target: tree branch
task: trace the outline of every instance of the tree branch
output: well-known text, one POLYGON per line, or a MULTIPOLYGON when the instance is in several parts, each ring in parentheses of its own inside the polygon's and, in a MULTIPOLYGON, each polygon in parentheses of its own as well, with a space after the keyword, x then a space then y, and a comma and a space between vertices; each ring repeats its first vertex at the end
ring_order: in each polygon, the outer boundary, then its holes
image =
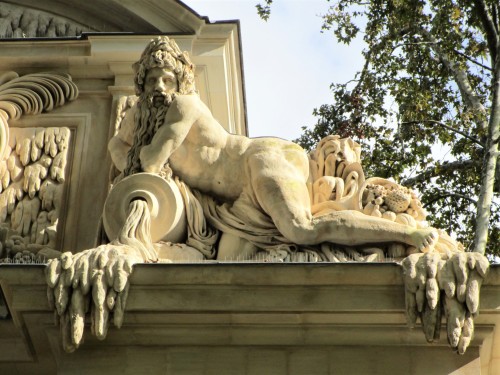
POLYGON ((423 42, 414 42, 400 43, 395 45, 392 50, 394 50, 393 51, 399 47, 414 45, 426 45, 433 44, 436 42, 425 41, 423 42))
POLYGON ((370 46, 366 56, 364 65, 361 71, 360 77, 358 83, 352 91, 354 93, 358 93, 359 89, 360 90, 369 67, 374 50, 393 38, 396 36, 393 34, 400 36, 404 35, 411 30, 409 27, 406 27, 401 29, 396 33, 387 34, 381 37, 378 43, 370 46))
POLYGON ((499 44, 499 36, 496 24, 492 17, 484 0, 473 0, 477 10, 479 14, 479 17, 483 26, 490 51, 492 62, 493 63, 496 61, 498 44, 499 44))
POLYGON ((474 199, 468 196, 456 193, 453 193, 448 192, 440 194, 433 199, 428 202, 424 205, 424 208, 429 206, 434 203, 442 199, 451 197, 452 198, 458 198, 466 200, 473 204, 477 204, 477 200, 474 199))
POLYGON ((368 70, 369 66, 371 62, 371 57, 373 53, 373 49, 371 48, 370 48, 365 59, 365 62, 363 67, 361 71, 360 77, 357 84, 352 91, 353 94, 358 94, 359 89, 360 90, 368 70))
POLYGON ((497 4, 493 4, 492 7, 492 14, 493 20, 497 33, 499 33, 499 21, 500 23, 499 16, 499 5, 497 4))
POLYGON ((494 70, 492 68, 481 63, 480 63, 464 53, 457 50, 454 50, 455 53, 463 57, 469 61, 487 70, 492 71, 494 70))
MULTIPOLYGON (((491 71, 493 70, 492 68, 477 61, 472 58, 464 53, 454 49, 454 52, 459 55, 463 57, 469 61, 487 70, 491 71)), ((412 45, 429 45, 434 44, 437 42, 428 41, 426 42, 416 42, 402 43, 398 44, 393 47, 393 51, 399 47, 407 46, 412 45)))
POLYGON ((408 121, 400 123, 403 125, 411 124, 426 123, 430 123, 438 125, 447 129, 455 133, 459 134, 477 144, 483 148, 486 146, 477 139, 469 135, 464 132, 447 125, 439 121, 433 120, 421 120, 419 121, 408 121))
POLYGON ((417 183, 423 182, 439 175, 444 172, 456 170, 462 170, 481 165, 482 162, 479 160, 459 160, 461 161, 447 162, 440 165, 428 168, 416 176, 408 178, 400 182, 402 185, 411 187, 417 183))
POLYGON ((439 46, 436 39, 427 30, 420 28, 419 31, 424 38, 434 43, 429 46, 435 52, 439 59, 451 72, 459 88, 462 97, 466 105, 473 109, 475 113, 475 120, 480 127, 486 132, 488 125, 486 120, 487 116, 487 112, 486 110, 475 94, 465 71, 459 68, 439 46))

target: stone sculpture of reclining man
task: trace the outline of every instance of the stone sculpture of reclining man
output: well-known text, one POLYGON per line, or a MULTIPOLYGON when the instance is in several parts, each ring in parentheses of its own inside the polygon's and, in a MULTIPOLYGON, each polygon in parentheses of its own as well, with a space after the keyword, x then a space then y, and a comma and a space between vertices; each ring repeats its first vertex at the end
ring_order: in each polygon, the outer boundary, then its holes
MULTIPOLYGON (((256 207, 270 216, 280 233, 292 243, 310 245, 328 242, 351 246, 381 242, 403 242, 420 250, 433 246, 439 235, 434 228, 417 229, 353 211, 337 211, 315 218, 311 214, 309 193, 306 185, 309 174, 309 161, 306 153, 301 147, 291 142, 277 138, 251 138, 230 134, 215 120, 210 111, 194 91, 194 86, 184 88, 187 92, 180 91, 178 79, 175 73, 178 63, 165 58, 161 49, 155 57, 143 58, 144 70, 140 69, 136 81, 139 93, 154 104, 169 106, 162 124, 158 128, 149 144, 142 147, 139 153, 140 166, 131 166, 125 173, 140 171, 159 173, 167 162, 175 175, 179 177, 189 186, 207 194, 215 196, 221 201, 237 203, 245 195, 245 203, 251 201, 256 207), (179 91, 184 95, 176 95, 179 91)), ((193 74, 185 67, 185 74, 193 74)))
MULTIPOLYGON (((159 37, 149 44, 134 67, 136 92, 139 97, 134 132, 123 130, 111 140, 109 147, 114 163, 127 176, 138 172, 161 173, 168 169, 190 187, 215 198, 220 202, 235 206, 242 205, 268 216, 279 232, 287 241, 300 245, 315 245, 328 242, 348 246, 379 243, 403 243, 416 248, 419 253, 405 263, 407 267, 407 307, 411 323, 415 322, 417 315, 430 308, 433 312, 439 310, 439 289, 452 284, 467 283, 467 277, 457 279, 451 265, 449 278, 444 278, 441 286, 425 280, 434 280, 447 263, 442 256, 431 251, 440 237, 435 228, 416 228, 353 210, 336 211, 334 207, 318 216, 311 214, 311 202, 307 184, 309 176, 309 160, 304 150, 294 143, 276 138, 248 138, 244 136, 229 134, 217 121, 196 93, 194 83, 194 68, 186 53, 182 53, 174 42, 166 37, 159 37), (421 302, 426 292, 429 303, 421 302)), ((89 255, 79 256, 91 259, 87 272, 94 267, 109 271, 107 286, 99 286, 104 294, 116 284, 115 294, 125 290, 124 278, 131 272, 130 263, 149 260, 129 246, 127 261, 117 261, 121 252, 109 244, 101 249, 89 250, 89 255), (114 280, 122 274, 120 283, 114 280), (93 254, 100 251, 101 256, 93 254)), ((472 332, 463 332, 465 314, 461 309, 459 313, 451 312, 452 317, 458 316, 459 323, 449 323, 448 332, 452 346, 463 352, 469 343, 472 332)), ((457 270, 481 276, 476 278, 480 284, 487 268, 487 261, 477 254, 469 254, 461 258, 457 270)), ((75 328, 70 316, 67 325, 69 330, 67 347, 70 351, 79 345, 82 328, 75 328)), ((57 289, 57 278, 63 278, 64 270, 72 267, 58 264, 59 272, 55 263, 49 266, 50 284, 57 289)), ((436 321, 437 312, 427 322, 426 336, 430 342, 437 336, 440 327, 436 321)), ((107 313, 96 314, 94 332, 104 338, 107 313)), ((470 315, 477 312, 478 293, 467 297, 460 295, 459 304, 470 303, 470 315)), ((59 306, 60 316, 73 302, 67 296, 64 306, 59 306)), ((103 298, 94 298, 94 303, 104 305, 103 298)), ((458 295, 453 291, 447 294, 451 300, 458 295)), ((68 264, 78 263, 77 254, 68 264)))

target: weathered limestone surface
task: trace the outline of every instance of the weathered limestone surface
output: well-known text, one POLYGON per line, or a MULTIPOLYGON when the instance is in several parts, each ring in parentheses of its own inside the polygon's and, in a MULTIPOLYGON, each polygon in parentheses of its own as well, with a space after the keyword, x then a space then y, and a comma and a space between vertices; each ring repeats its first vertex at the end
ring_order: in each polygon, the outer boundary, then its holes
POLYGON ((90 32, 95 30, 89 27, 70 20, 68 18, 59 16, 42 11, 4 2, 0 2, 0 38, 24 38, 45 37, 49 38, 79 36, 84 31, 90 32))
POLYGON ((76 99, 78 95, 78 89, 69 76, 61 74, 47 73, 30 74, 20 77, 14 72, 9 72, 0 76, 0 220, 1 243, 0 258, 29 262, 35 260, 42 260, 57 253, 54 249, 61 245, 59 219, 67 213, 64 197, 67 193, 67 164, 72 161, 68 155, 74 155, 74 142, 71 138, 72 128, 65 126, 56 126, 46 127, 40 122, 37 127, 11 127, 9 123, 17 121, 23 116, 36 116, 54 109, 76 99))
MULTIPOLYGON (((79 181, 104 197, 107 190, 85 178, 103 174, 91 164, 85 174, 67 155, 84 155, 98 161, 100 152, 89 149, 77 127, 72 138, 70 127, 16 130, 12 125, 23 115, 38 115, 70 100, 78 105, 76 84, 67 75, 4 73, 1 86, 2 162, 2 246, 7 252, 6 262, 29 262, 31 253, 51 259, 46 269, 49 304, 57 312, 64 350, 74 352, 83 341, 86 315, 92 317, 91 331, 100 339, 105 339, 111 320, 117 328, 122 325, 133 265, 143 262, 162 262, 217 259, 258 260, 260 253, 265 261, 306 262, 370 261, 405 256, 406 308, 411 327, 420 316, 428 342, 439 340, 442 314, 447 317, 447 333, 451 347, 463 355, 471 342, 479 303, 479 289, 490 264, 478 254, 465 254, 457 243, 444 233, 429 226, 425 221, 425 214, 415 193, 388 180, 373 178, 366 180, 359 162, 359 146, 352 141, 333 136, 325 138, 309 156, 298 145, 276 138, 252 139, 226 132, 199 96, 195 87, 195 69, 188 54, 165 36, 150 41, 134 68, 137 99, 122 95, 116 103, 116 117, 111 119, 112 137, 108 145, 113 165, 109 181, 112 185, 104 211, 103 224, 107 236, 100 246, 77 252, 67 251, 58 256, 57 249, 68 250, 68 243, 61 240, 65 231, 78 229, 68 225, 75 218, 62 202, 64 197, 77 204, 76 195, 81 192, 79 181), (67 180, 66 168, 73 171, 69 193, 60 185, 67 180), (65 225, 59 230, 59 216, 65 225), (73 137, 74 149, 68 148, 73 137)), ((81 223, 85 226, 100 225, 87 217, 81 223)), ((89 239, 73 237, 76 248, 89 239)))
POLYGON ((261 253, 265 261, 325 262, 354 260, 367 261, 401 258, 405 276, 405 301, 409 326, 413 327, 420 317, 428 343, 439 340, 442 316, 446 318, 448 342, 453 349, 463 355, 474 336, 474 319, 478 313, 480 288, 490 263, 482 254, 464 252, 463 247, 445 233, 429 226, 417 194, 389 180, 374 178, 366 180, 359 162, 359 146, 351 140, 332 136, 324 138, 309 156, 299 145, 273 137, 252 138, 228 133, 218 122, 196 91, 193 65, 187 52, 183 52, 173 40, 163 36, 151 40, 134 66, 136 103, 129 97, 121 104, 115 124, 115 132, 108 145, 113 163, 112 186, 103 216, 107 237, 100 246, 75 254, 67 252, 49 262, 46 270, 49 303, 59 316, 63 347, 68 352, 74 352, 83 341, 85 315, 92 316, 91 332, 101 339, 105 339, 112 316, 115 327, 122 326, 133 265, 142 262, 159 262, 185 261, 198 252, 201 259, 258 260, 261 253))
POLYGON ((500 321, 500 268, 493 266, 482 288, 480 313, 476 320, 475 338, 465 355, 459 356, 449 350, 444 329, 440 340, 429 347, 420 329, 408 330, 405 319, 404 288, 400 268, 394 264, 296 264, 215 263, 211 264, 190 264, 138 265, 133 273, 124 324, 120 330, 111 326, 106 340, 101 342, 88 335, 84 344, 75 353, 67 354, 61 349, 59 328, 54 325, 53 313, 47 306, 43 266, 1 266, 2 288, 7 297, 13 320, 0 322, 0 346, 5 349, 0 353, 0 372, 12 374, 40 373, 80 374, 161 372, 169 374, 191 374, 195 373, 222 374, 429 374, 493 374, 500 372, 499 344, 500 337, 494 328, 500 321))
POLYGON ((42 1, 34 0, 3 0, 0 4, 0 38, 67 37, 78 36, 82 33, 103 32, 133 32, 146 34, 171 33, 196 34, 207 24, 206 20, 195 13, 178 0, 144 0, 140 2, 115 0, 93 0, 89 2, 84 2, 77 0, 46 0, 42 1))
MULTIPOLYGON (((148 0, 143 3, 101 0, 92 3, 20 0, 0 14, 0 32, 17 40, 1 41, 0 72, 0 144, 1 220, 5 229, 0 239, 9 259, 30 262, 33 254, 59 258, 44 269, 49 289, 45 288, 41 266, 0 265, 0 285, 12 316, 0 321, 0 369, 8 373, 156 373, 160 371, 171 373, 417 373, 495 373, 496 324, 498 270, 491 271, 479 308, 479 290, 489 268, 486 259, 461 252, 460 246, 447 235, 428 226, 416 194, 388 180, 365 178, 359 163, 359 150, 352 141, 330 136, 308 157, 296 144, 273 138, 253 140, 225 132, 244 134, 246 129, 237 24, 211 24, 175 0, 148 0), (150 36, 87 34, 75 39, 34 41, 23 37, 72 35, 81 24, 98 31, 175 32, 180 48, 163 37, 149 44, 139 63, 132 67, 150 36), (371 261, 406 257, 404 271, 393 265, 307 265, 302 262, 371 261), (42 72, 57 70, 70 83, 50 85, 49 94, 41 90, 37 80, 50 81, 42 72), (228 259, 274 262, 301 262, 296 265, 223 264, 228 259), (421 332, 406 329, 404 311, 411 326, 421 317, 426 339, 436 344, 428 347, 421 332), (83 332, 90 327, 94 335, 71 356, 61 350, 74 351, 83 341, 83 332), (443 354, 445 335, 450 345, 464 355, 443 354), (142 262, 192 262, 196 264, 138 265, 142 262), (23 85, 2 95, 1 89, 15 81, 23 85), (60 87, 79 87, 79 100, 60 87), (103 226, 108 238, 98 234, 104 205, 103 226), (441 313, 448 316, 447 330, 441 329, 441 313), (38 114, 54 109, 51 101, 65 105, 51 113, 38 114), (57 330, 52 324, 51 310, 56 310, 57 330), (115 16, 101 18, 106 11, 115 16)), ((5 318, 7 306, 0 305, 0 316, 5 318)))
MULTIPOLYGON (((114 133, 116 120, 123 108, 120 104, 134 92, 132 65, 152 35, 93 35, 77 40, 0 40, 2 53, 0 57, 0 85, 15 77, 54 71, 64 75, 70 75, 79 92, 78 101, 67 102, 55 111, 44 112, 36 116, 28 114, 8 120, 12 143, 16 140, 31 139, 30 129, 54 129, 67 128, 70 132, 65 174, 64 191, 61 204, 63 220, 58 220, 55 250, 69 249, 76 252, 95 246, 102 211, 109 187, 110 158, 107 154, 107 143, 114 133), (68 207, 79 207, 69 215, 63 210, 68 207)), ((235 24, 211 25, 195 17, 200 23, 197 30, 199 34, 178 36, 179 44, 191 52, 198 67, 195 74, 201 96, 228 131, 245 134, 246 128, 239 62, 238 36, 235 24)), ((0 139, 4 142, 6 138, 2 135, 0 139)))

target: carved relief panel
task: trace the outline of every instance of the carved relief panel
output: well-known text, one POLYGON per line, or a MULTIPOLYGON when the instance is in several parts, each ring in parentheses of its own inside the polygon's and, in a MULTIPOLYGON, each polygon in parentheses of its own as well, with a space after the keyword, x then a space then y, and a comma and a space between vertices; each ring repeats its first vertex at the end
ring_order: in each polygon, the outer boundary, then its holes
POLYGON ((0 237, 1 242, 0 259, 21 262, 43 260, 57 249, 61 248, 62 240, 61 219, 67 195, 68 175, 71 169, 67 164, 72 161, 74 153, 74 131, 68 118, 59 119, 51 116, 38 115, 43 111, 48 111, 76 98, 78 91, 71 78, 56 74, 35 74, 19 77, 15 73, 11 72, 0 77, 0 119, 1 130, 0 139, 0 237), (42 253, 37 255, 42 248, 42 253))

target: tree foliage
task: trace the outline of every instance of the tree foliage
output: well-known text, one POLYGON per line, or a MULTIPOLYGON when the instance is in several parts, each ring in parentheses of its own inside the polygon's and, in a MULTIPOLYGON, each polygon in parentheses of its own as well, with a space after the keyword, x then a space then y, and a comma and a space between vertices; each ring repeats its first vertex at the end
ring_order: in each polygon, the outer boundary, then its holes
POLYGON ((259 3, 259 4, 256 5, 258 15, 265 21, 266 21, 269 19, 271 12, 271 8, 272 0, 265 0, 264 3, 264 5, 259 3))
MULTIPOLYGON (((496 0, 336 0, 323 17, 323 31, 331 31, 340 42, 348 44, 361 35, 366 46, 363 52, 364 66, 350 82, 332 84, 333 102, 314 110, 318 122, 311 128, 304 127, 302 135, 297 141, 306 148, 310 148, 320 139, 330 133, 350 137, 363 145, 364 165, 367 176, 395 177, 401 183, 420 191, 432 225, 455 233, 459 239, 472 250, 493 254, 500 255, 500 225, 499 188, 494 189, 495 172, 500 132, 500 5, 496 0), (486 243, 489 224, 489 239, 486 243)), ((497 181, 500 172, 497 167, 497 181)))

